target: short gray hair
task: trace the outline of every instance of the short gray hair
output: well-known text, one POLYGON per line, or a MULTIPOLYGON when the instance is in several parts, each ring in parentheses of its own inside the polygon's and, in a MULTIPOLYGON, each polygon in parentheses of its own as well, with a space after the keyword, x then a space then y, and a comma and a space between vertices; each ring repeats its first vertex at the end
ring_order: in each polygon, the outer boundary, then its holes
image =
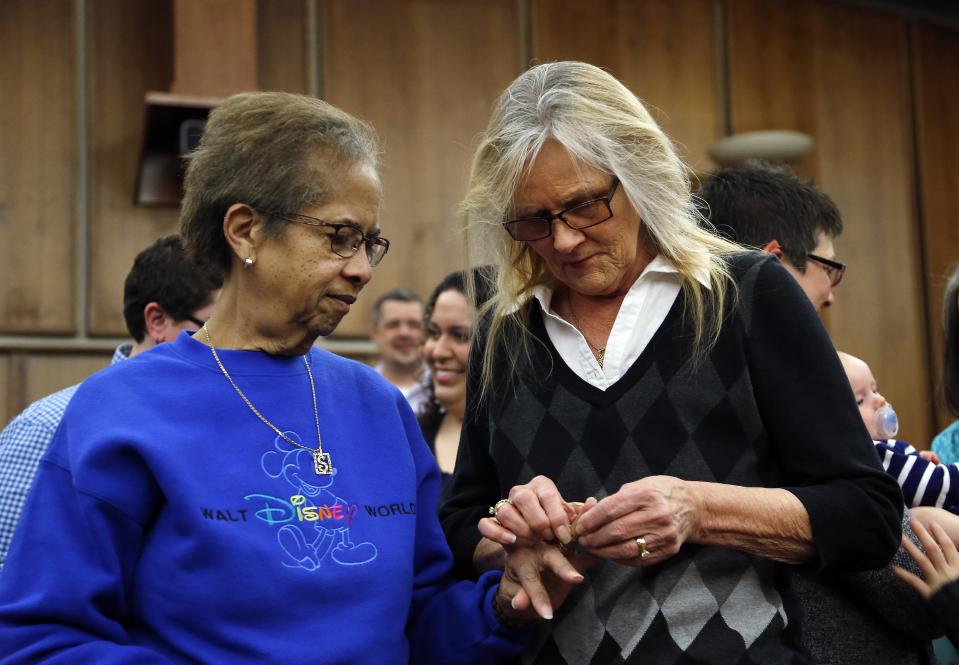
MULTIPOLYGON (((288 213, 325 202, 339 172, 355 164, 367 163, 378 169, 380 151, 378 138, 372 126, 319 99, 283 92, 248 92, 232 96, 211 112, 199 147, 189 155, 180 218, 180 233, 188 251, 199 263, 217 263, 227 274, 231 267, 231 252, 221 230, 228 207, 236 203, 244 203, 259 211, 288 213)), ((277 222, 268 220, 268 229, 277 232, 277 222)))

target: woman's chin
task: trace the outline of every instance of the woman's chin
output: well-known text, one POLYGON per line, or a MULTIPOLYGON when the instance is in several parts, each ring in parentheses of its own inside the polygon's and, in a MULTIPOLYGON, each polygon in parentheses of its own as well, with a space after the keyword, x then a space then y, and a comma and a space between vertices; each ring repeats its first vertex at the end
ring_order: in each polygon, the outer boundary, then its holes
POLYGON ((434 383, 434 394, 436 399, 444 409, 448 409, 450 405, 455 404, 463 400, 465 396, 465 381, 460 381, 457 385, 451 386, 438 384, 434 383))
POLYGON ((343 318, 344 314, 340 313, 322 312, 313 317, 308 321, 306 334, 312 337, 314 342, 317 337, 324 337, 329 335, 336 329, 343 318))

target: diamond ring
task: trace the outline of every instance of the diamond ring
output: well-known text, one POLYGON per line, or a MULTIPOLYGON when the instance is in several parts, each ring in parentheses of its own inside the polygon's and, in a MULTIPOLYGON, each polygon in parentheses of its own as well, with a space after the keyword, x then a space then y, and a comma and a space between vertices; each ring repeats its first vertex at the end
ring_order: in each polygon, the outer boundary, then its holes
POLYGON ((639 548, 639 554, 640 558, 644 559, 650 556, 651 554, 650 550, 647 548, 647 544, 645 538, 641 537, 636 537, 635 541, 639 548))

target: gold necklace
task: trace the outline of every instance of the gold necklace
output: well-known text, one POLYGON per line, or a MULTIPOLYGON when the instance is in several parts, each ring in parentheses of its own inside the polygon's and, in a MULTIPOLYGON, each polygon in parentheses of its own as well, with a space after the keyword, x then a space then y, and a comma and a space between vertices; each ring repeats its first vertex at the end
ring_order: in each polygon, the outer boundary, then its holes
POLYGON ((306 450, 312 454, 314 470, 317 475, 332 475, 333 469, 330 454, 323 451, 319 425, 315 386, 310 365, 305 355, 304 362, 310 382, 313 404, 313 408, 317 438, 317 449, 313 449, 294 440, 281 431, 261 414, 236 384, 219 358, 206 325, 201 328, 218 367, 244 402, 257 417, 283 439, 296 447, 306 450))
POLYGON ((581 334, 586 342, 588 346, 595 356, 600 367, 603 368, 604 359, 606 347, 600 348, 592 344, 584 331, 579 319, 574 310, 571 298, 567 297, 569 309, 574 325, 581 334))

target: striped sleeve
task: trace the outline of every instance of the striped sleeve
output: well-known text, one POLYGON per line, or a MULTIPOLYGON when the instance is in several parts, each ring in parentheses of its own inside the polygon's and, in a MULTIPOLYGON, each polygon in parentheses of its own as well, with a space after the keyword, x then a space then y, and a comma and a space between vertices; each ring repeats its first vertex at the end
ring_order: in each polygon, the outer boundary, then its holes
POLYGON ((906 505, 910 507, 923 506, 932 506, 959 513, 959 464, 936 464, 921 457, 916 449, 904 441, 893 439, 874 442, 884 468, 900 485, 906 505))

